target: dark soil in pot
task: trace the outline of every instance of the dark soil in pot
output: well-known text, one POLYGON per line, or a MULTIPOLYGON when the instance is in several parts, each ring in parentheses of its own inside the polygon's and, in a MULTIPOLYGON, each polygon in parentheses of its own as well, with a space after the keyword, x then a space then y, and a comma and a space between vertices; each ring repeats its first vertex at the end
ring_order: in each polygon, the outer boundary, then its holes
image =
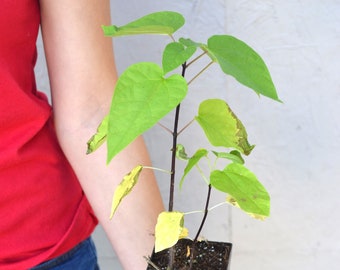
MULTIPOLYGON (((173 270, 190 270, 190 260, 193 256, 192 266, 191 270, 227 270, 230 263, 230 257, 231 253, 232 245, 231 243, 219 242, 205 241, 197 242, 193 251, 190 249, 192 246, 192 241, 189 239, 181 239, 175 246, 175 253, 174 266, 173 270)), ((156 253, 153 253, 151 257, 151 262, 158 267, 159 270, 167 270, 169 262, 169 249, 156 253)), ((147 270, 155 270, 155 268, 151 265, 147 266, 147 270)))

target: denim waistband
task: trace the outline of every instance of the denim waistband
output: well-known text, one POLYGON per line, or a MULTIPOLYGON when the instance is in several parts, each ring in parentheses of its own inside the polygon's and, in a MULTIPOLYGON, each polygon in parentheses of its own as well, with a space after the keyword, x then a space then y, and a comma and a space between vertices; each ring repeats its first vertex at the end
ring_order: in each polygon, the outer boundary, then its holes
POLYGON ((88 260, 92 258, 93 261, 89 262, 89 264, 93 264, 95 267, 88 266, 90 267, 85 269, 99 269, 97 263, 97 259, 95 247, 91 237, 89 237, 67 252, 55 258, 42 263, 30 269, 33 270, 38 270, 59 269, 63 269, 67 270, 67 264, 70 265, 69 269, 75 270, 79 268, 74 268, 74 265, 78 265, 80 268, 82 257, 83 255, 84 260, 88 260), (92 254, 87 254, 90 252, 92 254), (71 261, 74 260, 74 262, 71 261))

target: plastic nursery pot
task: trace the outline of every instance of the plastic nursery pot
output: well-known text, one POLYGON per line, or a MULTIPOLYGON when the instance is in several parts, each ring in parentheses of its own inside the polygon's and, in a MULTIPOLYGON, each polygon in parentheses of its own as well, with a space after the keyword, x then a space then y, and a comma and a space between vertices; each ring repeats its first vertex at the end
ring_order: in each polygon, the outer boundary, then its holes
MULTIPOLYGON (((224 242, 204 241, 197 242, 193 248, 192 247, 193 242, 189 239, 180 239, 174 247, 174 261, 173 270, 225 270, 229 269, 232 244, 224 242), (192 259, 192 264, 190 269, 190 263, 192 259)), ((167 249, 157 253, 153 253, 150 259, 150 262, 146 270, 167 270, 169 263, 169 249, 167 249)))

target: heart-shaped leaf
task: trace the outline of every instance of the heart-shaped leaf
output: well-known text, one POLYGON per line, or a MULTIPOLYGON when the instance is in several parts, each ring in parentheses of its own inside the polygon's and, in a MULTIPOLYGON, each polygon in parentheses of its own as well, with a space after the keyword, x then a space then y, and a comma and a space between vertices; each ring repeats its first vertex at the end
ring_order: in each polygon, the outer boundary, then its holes
POLYGON ((185 80, 182 76, 175 74, 167 78, 163 78, 163 71, 156 63, 140 63, 129 66, 120 77, 117 82, 110 110, 107 142, 108 146, 108 162, 118 153, 136 138, 154 125, 181 102, 187 93, 187 84, 185 80))
POLYGON ((183 16, 177 12, 167 11, 163 11, 152 13, 120 27, 114 25, 108 26, 102 26, 105 35, 108 36, 114 37, 130 35, 147 34, 164 34, 171 35, 184 25, 185 21, 183 16))
POLYGON ((164 50, 163 54, 162 63, 163 69, 165 74, 175 69, 181 65, 189 59, 195 52, 197 48, 197 47, 194 46, 186 47, 182 44, 178 42, 172 42, 167 45, 164 50))
POLYGON ((188 232, 186 228, 184 228, 184 214, 180 212, 172 212, 163 212, 159 214, 157 222, 155 229, 155 253, 171 247, 175 245, 179 239, 183 238, 187 236, 188 232))
POLYGON ((232 147, 240 151, 245 155, 249 155, 254 146, 250 145, 247 139, 247 133, 242 123, 236 116, 225 101, 218 99, 209 99, 204 101, 200 104, 199 109, 198 116, 196 116, 196 119, 204 131, 208 139, 212 145, 217 146, 232 147))
POLYGON ((280 102, 274 85, 267 67, 261 57, 250 47, 242 41, 232 36, 226 35, 216 35, 209 38, 206 50, 207 49, 213 61, 217 61, 224 73, 231 75, 242 84, 252 89, 257 93, 280 102))
POLYGON ((240 164, 234 163, 230 163, 223 171, 219 170, 212 171, 210 177, 210 183, 214 188, 230 195, 234 198, 240 208, 244 211, 251 214, 260 216, 265 217, 269 216, 270 210, 270 198, 268 193, 261 183, 260 183, 255 175, 244 166, 240 164))

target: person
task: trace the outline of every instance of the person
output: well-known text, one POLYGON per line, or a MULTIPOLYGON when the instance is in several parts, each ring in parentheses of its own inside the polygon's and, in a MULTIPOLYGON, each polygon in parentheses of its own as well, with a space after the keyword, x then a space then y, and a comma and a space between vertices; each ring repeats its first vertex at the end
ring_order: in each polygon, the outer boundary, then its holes
POLYGON ((143 139, 139 138, 118 155, 110 164, 106 166, 106 150, 103 146, 93 154, 86 155, 86 142, 95 132, 100 122, 108 112, 117 76, 111 39, 103 36, 101 25, 110 25, 110 0, 22 0, 18 1, 4 0, 0 2, 0 32, 2 37, 0 43, 0 227, 0 269, 97 269, 97 263, 89 261, 90 253, 86 253, 73 264, 69 263, 80 248, 90 242, 90 236, 98 221, 102 225, 120 260, 124 269, 145 269, 147 264, 143 256, 151 254, 154 242, 153 232, 156 219, 163 206, 155 178, 151 170, 144 171, 133 193, 124 200, 113 219, 109 220, 111 201, 114 189, 125 174, 138 164, 149 164, 150 160, 143 139), (49 105, 44 95, 35 88, 34 67, 36 59, 36 40, 40 23, 51 89, 52 106, 49 105))

